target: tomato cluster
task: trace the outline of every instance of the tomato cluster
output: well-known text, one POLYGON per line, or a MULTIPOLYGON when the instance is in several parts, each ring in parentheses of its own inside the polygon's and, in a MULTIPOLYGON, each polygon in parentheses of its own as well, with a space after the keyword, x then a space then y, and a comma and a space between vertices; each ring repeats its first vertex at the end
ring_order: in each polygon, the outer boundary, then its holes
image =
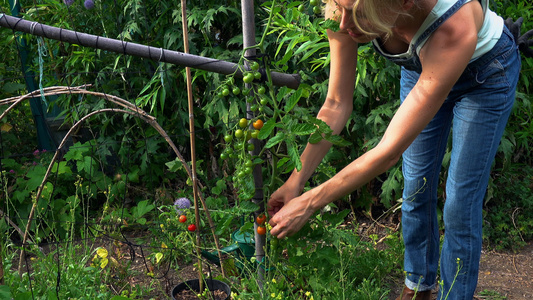
POLYGON ((265 226, 266 219, 266 215, 265 214, 261 214, 256 217, 256 222, 258 225, 256 230, 259 235, 265 235, 267 230, 265 226))
MULTIPOLYGON (((255 83, 251 88, 242 88, 238 86, 233 76, 233 75, 226 79, 222 85, 217 89, 217 96, 221 98, 227 97, 231 95, 237 96, 241 95, 246 97, 250 95, 251 89, 255 89, 255 94, 261 97, 263 95, 266 93, 266 87, 255 83)), ((242 76, 242 80, 244 84, 251 84, 258 81, 262 79, 263 75, 259 70, 260 66, 259 62, 255 61, 250 61, 249 66, 249 70, 243 72, 242 76)), ((252 105, 251 110, 254 111, 258 110, 262 112, 262 107, 269 101, 265 101, 261 102, 261 106, 256 105, 252 105)), ((246 99, 248 103, 252 103, 254 98, 255 97, 250 97, 246 99)))
POLYGON ((262 161, 258 158, 252 156, 251 152, 255 150, 255 146, 252 141, 258 138, 260 131, 264 125, 264 121, 258 118, 251 120, 242 117, 235 125, 233 134, 226 134, 224 137, 224 149, 220 155, 221 160, 226 160, 230 159, 233 161, 235 169, 233 181, 236 186, 243 185, 245 180, 252 183, 251 176, 252 172, 255 165, 262 161))
MULTIPOLYGON (((188 219, 186 215, 180 215, 178 219, 180 223, 186 223, 188 219)), ((188 231, 192 232, 196 231, 196 225, 192 223, 187 226, 188 231)))
MULTIPOLYGON (((313 13, 318 15, 318 14, 322 13, 322 10, 320 6, 320 0, 310 0, 309 3, 310 7, 312 7, 312 9, 313 13)), ((298 11, 302 13, 304 13, 307 9, 305 5, 303 3, 298 6, 298 11)))

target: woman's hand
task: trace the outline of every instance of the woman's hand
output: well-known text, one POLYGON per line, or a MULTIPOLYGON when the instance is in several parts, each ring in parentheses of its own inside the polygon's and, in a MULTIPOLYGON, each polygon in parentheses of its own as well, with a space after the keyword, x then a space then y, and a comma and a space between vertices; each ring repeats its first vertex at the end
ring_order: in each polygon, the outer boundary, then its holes
MULTIPOLYGON (((282 239, 295 233, 301 229, 308 221, 311 216, 316 210, 311 205, 312 195, 311 197, 312 192, 310 191, 298 197, 288 200, 270 219, 269 223, 272 227, 270 233, 278 238, 282 239)), ((269 202, 273 201, 275 194, 273 196, 269 202)), ((281 200, 274 200, 276 202, 281 200)))
POLYGON ((267 209, 268 213, 271 217, 275 215, 278 211, 282 209, 284 205, 294 198, 298 197, 302 190, 299 186, 292 183, 291 180, 286 181, 281 187, 272 194, 267 204, 267 209))

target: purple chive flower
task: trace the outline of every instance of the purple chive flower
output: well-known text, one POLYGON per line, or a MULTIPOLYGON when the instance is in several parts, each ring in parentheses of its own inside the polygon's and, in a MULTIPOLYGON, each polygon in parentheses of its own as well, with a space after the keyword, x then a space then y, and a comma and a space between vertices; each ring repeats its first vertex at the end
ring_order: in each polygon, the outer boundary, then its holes
POLYGON ((63 0, 64 4, 68 5, 66 6, 71 6, 74 2, 76 0, 63 0))
POLYGON ((36 166, 38 163, 34 161, 33 162, 33 166, 36 166))
POLYGON ((38 156, 39 154, 39 150, 38 149, 34 151, 33 154, 34 156, 38 156))
POLYGON ((15 172, 12 168, 9 172, 9 173, 14 174, 15 174, 15 172))
POLYGON ((182 209, 189 209, 191 205, 191 203, 189 199, 185 198, 178 198, 174 203, 174 207, 179 215, 183 213, 182 209))
POLYGON ((94 8, 95 5, 93 0, 85 0, 84 4, 85 8, 89 10, 93 8, 94 8))

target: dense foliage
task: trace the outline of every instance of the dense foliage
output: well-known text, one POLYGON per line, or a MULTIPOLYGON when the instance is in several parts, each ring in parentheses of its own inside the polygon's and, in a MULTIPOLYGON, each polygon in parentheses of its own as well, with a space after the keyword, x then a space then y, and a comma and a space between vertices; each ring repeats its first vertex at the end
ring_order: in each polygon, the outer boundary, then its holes
MULTIPOLYGON (((256 191, 252 169, 260 164, 265 198, 281 184, 291 170, 300 166, 299 155, 306 143, 325 138, 335 144, 309 182, 307 189, 326 180, 354 159, 377 144, 399 104, 399 69, 376 54, 370 45, 360 45, 353 113, 341 136, 333 136, 328 127, 315 117, 325 97, 328 81, 329 50, 325 30, 337 26, 334 22, 323 20, 315 3, 296 1, 255 1, 256 57, 243 57, 243 29, 240 1, 188 1, 187 15, 190 53, 236 63, 260 79, 244 79, 192 69, 197 170, 202 193, 213 212, 217 234, 227 237, 234 229, 251 230, 252 224, 242 219, 259 208, 250 202, 256 191), (267 71, 301 75, 301 85, 295 90, 273 86, 267 71), (258 140, 259 149, 251 156, 250 137, 258 140), (258 127, 238 124, 242 118, 261 123, 258 127)), ((153 246, 193 249, 187 232, 171 234, 162 227, 180 228, 170 204, 178 197, 193 198, 189 179, 183 166, 157 131, 133 116, 103 113, 90 118, 69 141, 69 148, 55 164, 37 203, 37 218, 42 221, 31 224, 35 241, 65 240, 73 236, 98 234, 100 229, 88 228, 85 223, 128 223, 148 227, 158 239, 153 246)), ((29 55, 27 74, 43 87, 91 85, 88 89, 125 99, 151 114, 167 132, 187 161, 191 159, 185 68, 14 32, 1 28, 0 33, 0 50, 4 58, 0 63, 0 99, 28 93, 19 53, 26 49, 29 55)), ((401 251, 397 242, 390 245, 393 252, 353 254, 373 247, 336 228, 349 213, 342 208, 355 207, 351 214, 370 209, 382 211, 397 207, 401 198, 402 176, 399 164, 378 178, 330 207, 330 211, 316 217, 300 235, 281 246, 310 254, 329 268, 317 269, 298 255, 290 258, 279 270, 291 282, 270 284, 280 291, 287 287, 310 288, 327 298, 347 292, 327 287, 328 270, 338 267, 339 276, 357 285, 372 299, 388 293, 380 283, 398 265, 398 261, 375 270, 363 264, 391 259, 401 251), (305 283, 295 275, 298 270, 310 275, 305 283), (361 265, 357 272, 345 266, 355 261, 361 265), (309 246, 308 241, 316 241, 320 246, 309 246), (339 260, 327 259, 338 252, 339 260)), ((529 85, 533 75, 533 58, 524 58, 515 107, 497 156, 485 203, 485 237, 489 246, 515 249, 533 236, 533 171, 531 167, 533 135, 531 99, 529 85)), ((106 0, 43 0, 36 2, 21 1, 21 17, 48 25, 183 52, 181 8, 176 1, 106 0)), ((2 211, 24 230, 37 192, 56 148, 37 149, 37 125, 31 121, 36 108, 25 101, 1 120, 1 186, 2 211)), ((49 98, 41 104, 49 118, 70 126, 92 111, 118 107, 103 98, 88 94, 67 94, 49 98)), ((528 1, 498 0, 491 5, 501 16, 524 19, 523 30, 533 28, 532 6, 528 1)), ((3 219, 0 228, 16 241, 21 239, 3 219)), ((82 269, 80 277, 93 278, 98 269, 82 269)), ((5 2, 0 5, 0 13, 11 14, 10 6, 5 2)), ((104 298, 110 296, 96 288, 93 295, 104 298)), ((102 284, 110 277, 97 277, 94 286, 102 284)), ((53 138, 52 145, 58 146, 60 139, 53 138)), ((360 296, 342 294, 350 300, 360 296)), ((293 293, 307 299, 295 288, 293 293)), ((163 251, 165 259, 172 254, 163 251)))

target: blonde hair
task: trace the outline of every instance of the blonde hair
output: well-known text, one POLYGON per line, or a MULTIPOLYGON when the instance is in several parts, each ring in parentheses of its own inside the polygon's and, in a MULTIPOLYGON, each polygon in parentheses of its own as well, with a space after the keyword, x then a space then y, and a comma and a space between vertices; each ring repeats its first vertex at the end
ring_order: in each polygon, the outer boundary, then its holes
MULTIPOLYGON (((392 11, 400 11, 401 0, 355 0, 352 10, 353 15, 352 16, 355 25, 360 32, 366 35, 375 36, 385 34, 385 38, 389 37, 392 33, 392 29, 394 25, 387 21, 386 14, 392 11), (372 25, 372 31, 365 30, 358 21, 358 15, 361 16, 368 21, 368 23, 372 25)), ((326 0, 325 2, 334 1, 332 0, 326 0)), ((400 14, 405 14, 405 12, 400 12, 400 14)))

